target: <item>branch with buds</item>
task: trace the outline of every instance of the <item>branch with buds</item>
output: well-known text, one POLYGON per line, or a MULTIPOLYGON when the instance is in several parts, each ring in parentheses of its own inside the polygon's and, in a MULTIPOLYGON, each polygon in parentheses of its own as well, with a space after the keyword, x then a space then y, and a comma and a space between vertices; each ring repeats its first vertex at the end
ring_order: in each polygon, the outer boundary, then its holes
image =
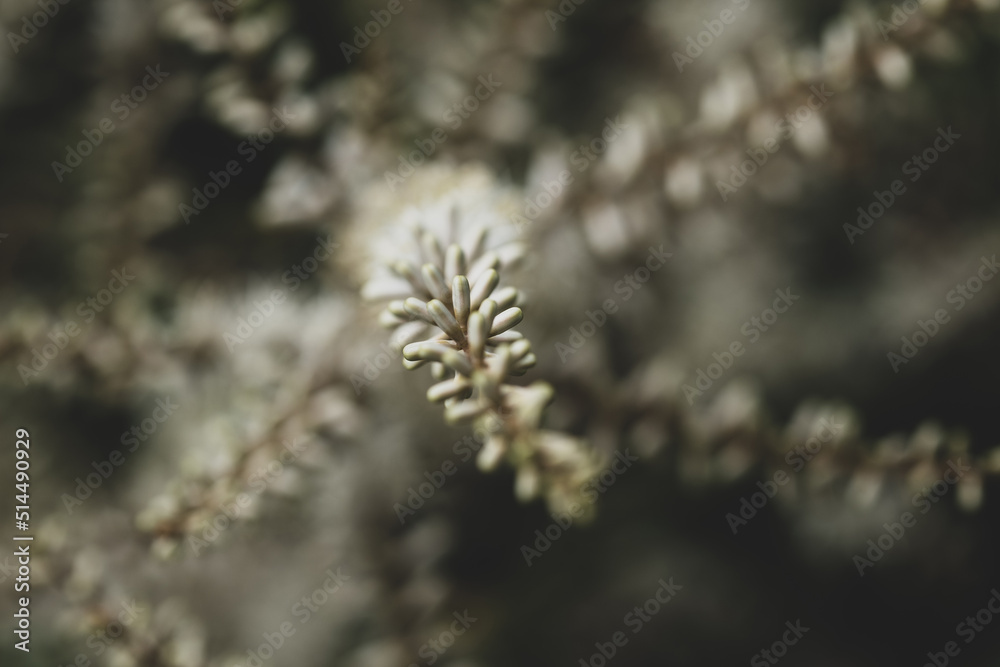
MULTIPOLYGON (((523 501, 544 494, 552 511, 566 512, 571 504, 579 500, 582 485, 598 471, 583 442, 562 433, 541 428, 543 412, 555 393, 545 381, 523 386, 508 384, 510 377, 523 375, 538 362, 529 341, 515 328, 523 319, 518 289, 500 286, 500 271, 506 265, 498 252, 484 250, 487 232, 482 228, 465 248, 458 242, 448 242, 445 249, 434 234, 419 224, 414 231, 420 255, 420 266, 405 260, 394 261, 389 268, 412 296, 391 301, 379 320, 387 327, 415 327, 399 338, 413 341, 403 347, 404 367, 413 370, 429 364, 437 381, 427 392, 428 401, 444 404, 446 420, 452 424, 471 422, 489 434, 476 459, 480 470, 494 470, 504 459, 516 469, 516 496, 523 501)), ((456 225, 456 212, 452 211, 452 230, 456 225)))

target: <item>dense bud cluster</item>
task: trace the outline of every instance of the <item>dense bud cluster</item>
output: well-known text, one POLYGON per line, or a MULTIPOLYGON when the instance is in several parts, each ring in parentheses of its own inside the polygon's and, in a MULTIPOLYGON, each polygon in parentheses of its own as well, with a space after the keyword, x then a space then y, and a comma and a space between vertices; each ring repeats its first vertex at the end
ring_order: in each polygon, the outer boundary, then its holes
MULTIPOLYGON (((552 511, 564 511, 578 497, 580 488, 597 470, 583 443, 574 438, 540 428, 544 409, 554 396, 551 386, 541 381, 524 387, 507 383, 511 377, 523 375, 538 362, 530 343, 515 327, 524 319, 517 288, 500 285, 500 271, 520 258, 518 247, 509 252, 488 249, 489 227, 480 226, 466 243, 450 239, 445 245, 426 225, 417 224, 413 231, 419 255, 418 262, 402 259, 389 263, 398 298, 390 301, 379 321, 385 326, 397 328, 397 339, 405 343, 402 350, 404 367, 413 370, 429 364, 437 383, 427 390, 428 401, 444 404, 446 421, 453 424, 468 422, 491 433, 476 458, 482 471, 493 470, 504 459, 517 469, 516 493, 523 501, 544 494, 552 511)), ((458 207, 447 210, 449 236, 454 237, 461 221, 458 207)))

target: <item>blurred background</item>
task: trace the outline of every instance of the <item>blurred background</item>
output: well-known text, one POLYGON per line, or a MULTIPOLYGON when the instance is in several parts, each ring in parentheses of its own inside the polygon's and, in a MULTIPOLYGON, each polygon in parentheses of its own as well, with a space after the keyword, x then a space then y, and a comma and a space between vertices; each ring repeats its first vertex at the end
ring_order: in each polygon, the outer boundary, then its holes
MULTIPOLYGON (((5 0, 0 7, 0 117, 6 129, 0 156, 0 389, 4 480, 14 480, 14 432, 27 428, 31 438, 32 652, 0 646, 3 665, 465 667, 513 665, 996 665, 1000 651, 998 540, 995 536, 1000 434, 996 420, 1000 299, 997 158, 1000 153, 1000 3, 995 0, 854 1, 456 0, 5 0), (524 379, 549 381, 557 391, 545 424, 582 439, 609 466, 590 485, 594 520, 571 524, 551 516, 543 502, 518 503, 511 470, 482 474, 470 460, 479 443, 468 428, 448 427, 425 396, 430 374, 405 370, 362 287, 397 250, 394 233, 408 209, 457 202, 460 225, 494 219, 497 235, 522 242, 524 259, 503 279, 524 292, 525 332, 540 362, 524 379)), ((15 557, 0 555, 4 615, 14 613, 15 557)))

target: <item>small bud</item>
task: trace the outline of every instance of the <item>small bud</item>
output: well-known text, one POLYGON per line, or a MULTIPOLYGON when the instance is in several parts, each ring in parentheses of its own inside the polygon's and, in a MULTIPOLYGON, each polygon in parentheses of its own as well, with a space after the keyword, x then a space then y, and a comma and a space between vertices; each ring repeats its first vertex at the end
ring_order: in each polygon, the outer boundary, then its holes
POLYGON ((428 311, 426 303, 414 297, 410 297, 405 300, 404 305, 405 311, 413 317, 418 318, 430 324, 435 324, 435 322, 428 311))
POLYGON ((477 311, 469 315, 467 328, 470 354, 474 359, 482 359, 486 341, 486 323, 483 314, 477 311))
POLYGON ((520 308, 512 307, 499 314, 494 320, 490 332, 491 336, 500 334, 522 321, 523 317, 523 313, 520 308))
POLYGON ((447 354, 443 354, 439 360, 444 364, 458 373, 465 376, 471 376, 473 371, 473 367, 470 361, 463 353, 453 350, 449 350, 447 354))
POLYGON ((471 309, 478 309, 485 299, 489 297, 497 286, 499 280, 499 276, 496 270, 490 269, 483 273, 475 282, 471 290, 470 303, 471 309))
POLYGON ((473 400, 465 400, 449 406, 445 410, 445 419, 452 424, 456 424, 476 418, 486 411, 487 407, 473 400))
POLYGON ((498 310, 495 302, 489 299, 486 299, 479 308, 479 312, 483 315, 485 326, 487 331, 492 331, 494 319, 495 318, 498 310))
POLYGON ((435 299, 427 304, 427 309, 434 321, 436 325, 457 343, 461 346, 465 344, 465 336, 451 311, 440 301, 435 299))
POLYGON ((440 402, 453 397, 457 396, 470 389, 469 381, 463 377, 459 377, 454 379, 438 383, 429 388, 427 392, 427 397, 430 402, 440 402))
POLYGON ((452 281, 452 302, 454 307, 455 315, 460 325, 467 322, 469 313, 471 309, 471 298, 469 282, 464 275, 456 275, 452 281))
POLYGON ((447 288, 444 278, 437 266, 428 263, 423 266, 421 271, 424 283, 432 296, 442 301, 450 301, 450 292, 447 288))
POLYGON ((493 300, 497 302, 498 308, 502 311, 507 309, 515 305, 519 297, 519 293, 517 289, 511 286, 507 286, 499 290, 494 294, 492 296, 493 300))
POLYGON ((458 276, 466 274, 467 265, 464 251, 457 244, 453 244, 448 247, 445 263, 446 275, 448 279, 453 279, 458 276))

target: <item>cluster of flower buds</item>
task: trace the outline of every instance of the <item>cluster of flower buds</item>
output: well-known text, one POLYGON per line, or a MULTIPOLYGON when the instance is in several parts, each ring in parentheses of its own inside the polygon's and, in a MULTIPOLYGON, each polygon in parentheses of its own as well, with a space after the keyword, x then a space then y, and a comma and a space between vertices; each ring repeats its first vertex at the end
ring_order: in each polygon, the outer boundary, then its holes
MULTIPOLYGON (((408 327, 396 337, 403 342, 403 364, 410 370, 429 365, 437 382, 427 392, 428 401, 444 404, 446 421, 453 424, 471 422, 489 435, 476 460, 481 470, 492 470, 505 459, 517 469, 516 494, 524 501, 544 493, 552 510, 565 511, 578 493, 578 488, 597 471, 582 442, 565 434, 540 429, 544 409, 554 396, 551 386, 541 381, 525 386, 508 384, 510 377, 522 375, 538 362, 529 342, 515 327, 523 320, 518 289, 500 286, 500 271, 519 256, 486 249, 488 229, 480 228, 468 244, 449 241, 445 247, 430 229, 418 224, 413 231, 419 250, 419 263, 398 259, 389 266, 406 297, 390 301, 380 320, 385 327, 408 327)), ((457 227, 457 211, 451 209, 451 229, 457 227)))

